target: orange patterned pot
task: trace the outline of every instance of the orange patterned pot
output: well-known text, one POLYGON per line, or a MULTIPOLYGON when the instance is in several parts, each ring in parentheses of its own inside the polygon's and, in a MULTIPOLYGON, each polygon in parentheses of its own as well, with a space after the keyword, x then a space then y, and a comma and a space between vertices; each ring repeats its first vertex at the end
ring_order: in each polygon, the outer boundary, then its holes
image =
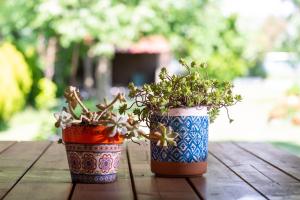
POLYGON ((107 127, 100 125, 95 126, 91 125, 74 125, 72 126, 67 128, 63 130, 63 140, 65 143, 69 143, 90 144, 122 144, 124 140, 124 137, 123 137, 118 134, 115 135, 117 136, 111 137, 106 136, 108 135, 107 127))
POLYGON ((105 126, 79 125, 74 125, 63 130, 63 140, 65 144, 70 171, 73 183, 108 183, 113 182, 117 179, 117 175, 118 167, 120 162, 121 150, 124 139, 123 137, 117 134, 113 137, 107 137, 108 133, 105 126))

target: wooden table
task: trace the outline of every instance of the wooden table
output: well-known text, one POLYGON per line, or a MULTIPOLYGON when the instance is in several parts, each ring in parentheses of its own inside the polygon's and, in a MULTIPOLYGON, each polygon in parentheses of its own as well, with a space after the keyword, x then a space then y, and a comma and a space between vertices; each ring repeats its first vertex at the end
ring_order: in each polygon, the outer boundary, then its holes
POLYGON ((122 159, 117 182, 109 184, 71 184, 64 145, 43 141, 45 142, 0 142, 0 199, 84 199, 106 199, 110 200, 121 199, 210 199, 300 199, 300 158, 280 150, 276 149, 269 144, 261 143, 210 143, 209 148, 210 152, 208 160, 209 164, 208 171, 203 177, 187 178, 160 178, 152 175, 149 165, 149 146, 145 145, 139 146, 128 142, 122 153, 122 159))

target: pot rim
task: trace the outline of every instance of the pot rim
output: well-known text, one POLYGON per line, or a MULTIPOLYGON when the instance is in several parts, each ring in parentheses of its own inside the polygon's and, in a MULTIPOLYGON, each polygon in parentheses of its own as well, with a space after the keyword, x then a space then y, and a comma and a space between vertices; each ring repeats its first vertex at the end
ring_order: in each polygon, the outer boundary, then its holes
POLYGON ((69 143, 90 144, 122 144, 125 138, 124 137, 117 134, 116 135, 112 137, 108 137, 108 133, 106 131, 106 126, 100 125, 91 126, 85 125, 77 125, 73 126, 74 125, 71 126, 66 128, 62 130, 62 138, 65 143, 69 143))
POLYGON ((165 115, 172 116, 208 116, 207 110, 207 106, 197 106, 193 107, 185 107, 173 108, 169 109, 168 113, 165 115))

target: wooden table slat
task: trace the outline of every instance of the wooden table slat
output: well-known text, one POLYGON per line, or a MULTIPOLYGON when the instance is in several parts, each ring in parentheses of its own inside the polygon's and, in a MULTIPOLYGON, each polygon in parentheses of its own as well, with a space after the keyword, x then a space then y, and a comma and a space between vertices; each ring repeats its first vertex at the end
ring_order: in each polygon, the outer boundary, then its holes
POLYGON ((274 166, 278 168, 291 176, 297 180, 300 181, 300 158, 294 155, 280 149, 274 147, 273 145, 265 143, 248 143, 245 142, 241 143, 236 143, 236 145, 240 146, 240 147, 264 160, 274 166))
POLYGON ((263 197, 249 185, 240 178, 224 165, 220 162, 213 156, 209 154, 208 161, 208 172, 201 177, 190 178, 191 182, 204 199, 241 199, 245 198, 258 199, 266 199, 263 197))
POLYGON ((107 200, 120 199, 125 200, 134 199, 133 189, 132 189, 129 169, 128 168, 128 161, 125 148, 124 146, 121 156, 121 162, 119 167, 118 178, 116 182, 107 184, 76 184, 72 197, 72 199, 76 200, 79 199, 87 199, 91 200, 96 199, 109 199, 107 200))
POLYGON ((53 143, 41 157, 24 176, 20 181, 8 194, 5 199, 13 200, 16 199, 29 199, 33 200, 38 199, 49 199, 54 200, 63 199, 67 199, 71 191, 72 187, 67 159, 65 151, 65 147, 61 144, 53 143))
POLYGON ((155 177, 152 172, 151 174, 150 165, 149 145, 143 144, 140 146, 136 144, 132 143, 128 143, 128 151, 130 156, 129 158, 132 170, 132 173, 136 191, 137 199, 156 199, 154 200, 161 199, 188 199, 190 200, 195 199, 199 199, 199 198, 185 178, 165 178, 155 177))
POLYGON ((138 145, 130 142, 123 150, 117 182, 109 184, 76 184, 74 188, 71 180, 64 146, 57 143, 46 142, 0 142, 0 199, 47 199, 88 199, 156 199, 262 199, 300 199, 300 158, 264 143, 209 143, 208 172, 201 177, 185 178, 167 178, 155 177, 150 169, 150 154, 149 144, 138 145))
POLYGON ((14 141, 1 141, 0 144, 0 154, 9 148, 14 144, 16 144, 16 142, 14 141))
POLYGON ((300 199, 300 182, 291 177, 260 159, 246 151, 231 143, 210 143, 210 152, 216 157, 229 167, 236 173, 244 180, 255 188, 267 197, 271 199, 288 199, 292 199, 296 198, 300 199))
POLYGON ((43 152, 50 144, 50 142, 20 142, 15 144, 0 155, 0 199, 4 197, 7 193, 19 180, 39 157, 43 152))

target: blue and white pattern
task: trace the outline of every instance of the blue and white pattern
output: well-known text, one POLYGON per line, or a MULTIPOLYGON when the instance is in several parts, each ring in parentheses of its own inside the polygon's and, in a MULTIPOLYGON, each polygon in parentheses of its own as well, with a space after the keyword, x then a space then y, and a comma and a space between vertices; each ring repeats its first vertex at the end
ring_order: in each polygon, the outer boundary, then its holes
POLYGON ((206 161, 208 153, 208 138, 209 116, 154 116, 152 121, 162 123, 168 126, 171 126, 173 130, 180 135, 174 140, 177 142, 177 147, 171 146, 165 147, 157 146, 155 142, 151 142, 151 156, 152 160, 164 162, 184 162, 189 163, 206 161))

